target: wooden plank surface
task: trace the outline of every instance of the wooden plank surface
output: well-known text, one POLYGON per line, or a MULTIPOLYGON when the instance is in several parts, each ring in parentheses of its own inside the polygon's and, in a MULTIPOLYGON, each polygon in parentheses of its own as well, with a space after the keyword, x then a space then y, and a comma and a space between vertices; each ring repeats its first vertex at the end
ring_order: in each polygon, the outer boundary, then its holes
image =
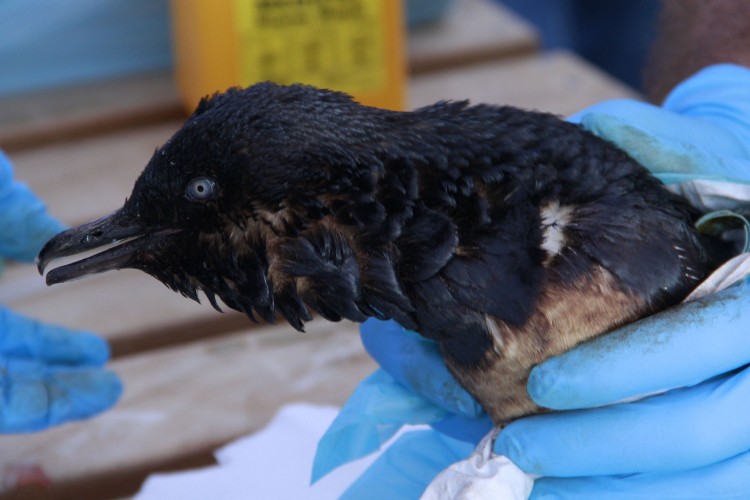
POLYGON ((638 93, 571 53, 563 51, 554 51, 533 56, 466 67, 458 71, 447 71, 435 73, 412 79, 409 88, 408 103, 413 109, 443 99, 461 100, 468 99, 476 103, 480 102, 511 105, 523 108, 545 111, 564 116, 571 114, 600 101, 615 98, 641 98, 638 93))
POLYGON ((226 308, 223 314, 217 313, 205 299, 199 304, 167 289, 164 285, 140 271, 126 270, 89 277, 85 279, 48 288, 32 266, 10 266, 0 283, 0 303, 20 313, 36 318, 41 321, 63 325, 73 328, 97 332, 109 341, 114 357, 152 348, 216 335, 241 328, 253 327, 253 323, 244 315, 226 308))
POLYGON ((7 151, 26 149, 44 144, 66 141, 144 125, 183 118, 184 111, 175 89, 171 71, 162 71, 151 73, 134 75, 113 80, 97 81, 71 87, 65 87, 0 98, 0 146, 7 151))
POLYGON ((419 27, 409 33, 408 42, 408 58, 410 74, 416 75, 426 72, 524 55, 529 55, 537 50, 539 42, 536 30, 527 22, 493 0, 457 0, 445 18, 435 23, 419 27))
POLYGON ((285 402, 294 401, 341 405, 358 382, 375 369, 374 362, 363 352, 355 324, 349 322, 333 323, 318 320, 310 323, 307 332, 303 334, 284 327, 268 327, 249 334, 245 332, 167 350, 159 350, 114 361, 110 367, 124 379, 126 390, 123 398, 114 409, 91 421, 76 423, 29 435, 0 436, 0 470, 5 475, 0 484, 0 490, 13 488, 14 472, 24 467, 38 469, 37 480, 66 498, 107 498, 130 493, 151 469, 173 465, 176 458, 193 456, 195 461, 209 462, 210 451, 236 437, 261 428, 285 402))

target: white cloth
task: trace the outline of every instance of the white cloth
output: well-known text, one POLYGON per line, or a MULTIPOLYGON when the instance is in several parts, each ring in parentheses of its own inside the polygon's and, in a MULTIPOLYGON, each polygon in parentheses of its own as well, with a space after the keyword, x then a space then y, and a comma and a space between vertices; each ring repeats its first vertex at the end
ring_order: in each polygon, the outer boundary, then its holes
POLYGON ((428 486, 420 500, 471 499, 513 500, 525 500, 529 498, 533 486, 534 476, 525 473, 508 458, 502 455, 495 455, 493 451, 494 443, 498 433, 498 429, 493 429, 479 444, 470 457, 462 461, 455 463, 440 473, 428 486))

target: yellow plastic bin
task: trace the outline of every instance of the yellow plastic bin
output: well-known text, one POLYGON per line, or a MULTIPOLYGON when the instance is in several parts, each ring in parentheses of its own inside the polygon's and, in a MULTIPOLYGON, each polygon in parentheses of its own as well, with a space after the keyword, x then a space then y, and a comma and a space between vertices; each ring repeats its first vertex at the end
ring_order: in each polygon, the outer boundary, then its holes
POLYGON ((405 109, 405 61, 403 7, 401 0, 172 0, 172 7, 177 85, 186 109, 191 112, 202 97, 235 86, 247 86, 257 82, 269 80, 284 84, 299 82, 350 93, 362 104, 398 110, 405 109))

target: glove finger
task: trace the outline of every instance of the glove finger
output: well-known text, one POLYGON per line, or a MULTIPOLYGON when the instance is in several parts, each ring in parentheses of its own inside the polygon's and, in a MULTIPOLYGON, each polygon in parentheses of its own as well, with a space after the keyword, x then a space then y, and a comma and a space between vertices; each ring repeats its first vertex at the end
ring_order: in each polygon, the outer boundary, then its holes
POLYGON ((122 383, 114 373, 95 369, 81 369, 49 372, 42 377, 32 377, 19 376, 6 372, 0 372, 0 433, 29 432, 39 430, 68 421, 84 419, 111 407, 118 399, 122 391, 122 383))
POLYGON ((568 121, 579 123, 590 132, 614 143, 626 151, 639 150, 643 145, 626 141, 627 136, 621 135, 621 125, 641 131, 642 136, 671 140, 673 144, 692 145, 703 150, 711 151, 716 154, 742 158, 748 158, 748 148, 736 135, 728 130, 724 123, 714 123, 709 119, 701 119, 701 117, 683 115, 678 112, 649 104, 625 99, 614 99, 591 106, 569 117, 568 121), (605 117, 616 121, 601 120, 605 117))
POLYGON ((670 309, 583 344, 560 356, 552 358, 534 368, 529 376, 528 391, 533 400, 541 406, 554 409, 573 409, 600 406, 634 397, 692 385, 745 365, 750 359, 750 336, 747 329, 750 324, 750 295, 739 285, 670 309))
POLYGON ((509 457, 527 473, 563 477, 623 474, 679 470, 700 467, 726 459, 750 449, 750 429, 746 419, 747 407, 750 400, 750 367, 708 381, 696 386, 672 391, 635 402, 599 408, 542 415, 519 420, 510 424, 499 436, 495 446, 496 451, 509 457))
POLYGON ((367 351, 395 380, 416 392, 432 403, 452 413, 472 417, 484 414, 481 407, 468 392, 459 385, 444 363, 438 344, 404 328, 393 321, 382 321, 370 319, 360 326, 361 338, 367 351))
POLYGON ((403 435, 384 452, 344 493, 340 498, 363 500, 367 499, 406 498, 419 498, 429 483, 443 470, 452 464, 469 456, 473 450, 473 445, 448 438, 432 430, 409 432, 403 435))
MULTIPOLYGON (((750 153, 750 101, 747 90, 750 86, 750 68, 732 64, 718 64, 703 69, 693 78, 687 80, 673 89, 664 101, 663 108, 680 115, 699 118, 721 127, 736 136, 739 142, 739 147, 750 153)), ((710 142, 714 138, 704 137, 704 141, 710 142)))
MULTIPOLYGON (((686 180, 686 175, 691 175, 701 179, 706 177, 747 182, 750 178, 749 164, 747 160, 719 154, 713 144, 707 145, 705 149, 692 142, 686 142, 682 135, 679 141, 650 130, 644 130, 641 124, 637 125, 629 123, 618 117, 596 113, 590 113, 583 117, 581 123, 586 129, 616 145, 627 152, 636 160, 655 174, 666 174, 665 182, 671 181, 671 174, 681 174, 675 179, 686 180)), ((682 116, 675 119, 688 120, 682 116)))
POLYGON ((35 258, 45 242, 65 228, 60 222, 47 214, 44 204, 24 185, 13 181, 11 164, 6 156, 0 151, 0 255, 16 260, 30 262, 35 258))
MULTIPOLYGON (((708 67, 681 83, 670 92, 662 107, 625 99, 606 101, 583 110, 569 119, 574 122, 580 122, 583 116, 593 113, 613 116, 646 132, 651 135, 676 139, 685 144, 691 144, 719 155, 731 156, 743 159, 750 159, 750 103, 747 90, 750 85, 750 69, 737 65, 721 64, 708 67)), ((638 149, 640 145, 636 144, 633 149, 638 149)))
POLYGON ((59 326, 44 324, 36 320, 23 316, 5 308, 0 307, 0 356, 35 359, 49 363, 73 366, 77 365, 92 366, 101 366, 109 359, 109 347, 103 339, 91 333, 75 331, 59 326))
POLYGON ((604 498, 615 500, 641 500, 645 498, 674 499, 725 499, 750 498, 750 453, 746 452, 732 458, 702 468, 666 473, 649 473, 618 477, 614 476, 604 476, 573 478, 542 478, 535 481, 531 496, 531 500, 552 499, 598 500, 604 498))

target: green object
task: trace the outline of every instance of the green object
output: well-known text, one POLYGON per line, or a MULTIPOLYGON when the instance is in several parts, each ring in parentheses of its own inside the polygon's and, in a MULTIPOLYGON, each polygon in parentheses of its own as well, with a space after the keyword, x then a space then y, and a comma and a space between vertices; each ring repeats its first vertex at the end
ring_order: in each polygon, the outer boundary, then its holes
POLYGON ((742 231, 744 238, 742 253, 750 252, 750 221, 744 216, 737 212, 726 210, 721 210, 706 214, 697 221, 695 225, 698 230, 703 233, 718 236, 726 232, 734 229, 738 229, 742 231))

